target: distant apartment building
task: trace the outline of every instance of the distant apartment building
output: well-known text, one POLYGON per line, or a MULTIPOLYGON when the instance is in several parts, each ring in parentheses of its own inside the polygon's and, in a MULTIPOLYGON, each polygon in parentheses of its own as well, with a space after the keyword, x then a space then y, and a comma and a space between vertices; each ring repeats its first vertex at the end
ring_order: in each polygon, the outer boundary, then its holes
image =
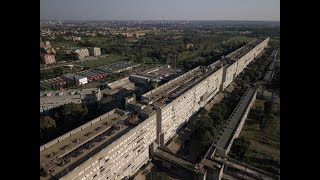
POLYGON ((41 49, 43 53, 50 54, 56 54, 56 51, 55 50, 51 45, 49 41, 41 42, 40 40, 40 51, 41 49))
POLYGON ((187 44, 186 48, 189 49, 193 47, 194 45, 190 43, 188 44, 187 44))
POLYGON ((145 33, 139 32, 132 32, 134 33, 126 32, 122 33, 116 32, 111 33, 114 35, 119 35, 119 34, 126 37, 140 37, 145 36, 145 33))
POLYGON ((141 37, 145 36, 145 33, 137 32, 133 34, 135 35, 133 36, 137 37, 141 37))
POLYGON ((51 64, 56 63, 55 55, 51 54, 40 54, 40 57, 43 63, 46 64, 51 64))
POLYGON ((80 41, 81 39, 81 37, 72 37, 72 40, 75 41, 80 41))
POLYGON ((72 50, 79 55, 79 59, 82 59, 88 56, 89 56, 89 50, 86 48, 81 48, 77 49, 72 50))
POLYGON ((100 48, 96 47, 87 48, 89 49, 89 55, 94 56, 100 56, 101 55, 101 51, 100 48))

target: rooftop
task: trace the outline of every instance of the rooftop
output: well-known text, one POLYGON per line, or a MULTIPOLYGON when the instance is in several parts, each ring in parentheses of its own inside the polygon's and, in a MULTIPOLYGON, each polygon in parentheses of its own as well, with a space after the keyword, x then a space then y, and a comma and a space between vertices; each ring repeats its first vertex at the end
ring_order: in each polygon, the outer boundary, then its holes
POLYGON ((120 61, 118 62, 109 64, 104 66, 100 66, 99 69, 106 72, 110 73, 111 72, 119 71, 138 66, 140 66, 140 64, 138 64, 128 61, 120 61))
POLYGON ((169 66, 167 67, 158 67, 150 69, 147 70, 140 73, 138 73, 138 75, 150 78, 156 79, 160 79, 170 76, 174 74, 181 74, 181 70, 174 69, 169 66))
POLYGON ((131 128, 122 122, 129 117, 127 113, 119 109, 115 109, 77 128, 40 147, 40 166, 48 170, 54 174, 58 173, 71 165, 79 160, 83 161, 89 158, 85 156, 94 150, 93 146, 98 147, 102 145, 106 146, 106 143, 110 143, 116 139, 112 138, 119 135, 119 137, 131 128))
POLYGON ((237 60, 239 59, 247 53, 252 49, 263 41, 265 40, 263 39, 259 39, 261 38, 257 39, 253 41, 252 41, 246 45, 241 48, 240 48, 234 52, 230 54, 229 58, 233 60, 237 60))
POLYGON ((170 102, 174 99, 181 95, 181 94, 185 92, 205 78, 215 72, 218 68, 204 67, 198 67, 178 77, 173 80, 168 82, 157 88, 143 95, 147 100, 149 104, 154 103, 154 105, 158 105, 161 106, 161 104, 166 104, 170 102), (157 101, 157 103, 153 102, 157 101))

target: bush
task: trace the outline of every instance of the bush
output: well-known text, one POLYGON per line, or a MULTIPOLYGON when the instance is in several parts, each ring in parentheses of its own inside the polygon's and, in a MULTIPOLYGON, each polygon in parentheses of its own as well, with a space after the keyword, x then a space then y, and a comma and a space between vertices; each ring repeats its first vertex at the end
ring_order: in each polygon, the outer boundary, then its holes
POLYGON ((40 120, 40 129, 43 129, 41 130, 46 129, 54 128, 56 127, 56 123, 55 120, 48 116, 44 116, 46 117, 41 117, 40 120))
POLYGON ((246 153, 248 151, 250 144, 251 143, 244 138, 245 137, 241 137, 236 139, 235 139, 233 143, 233 145, 231 149, 230 154, 231 157, 241 161, 243 161, 246 153))

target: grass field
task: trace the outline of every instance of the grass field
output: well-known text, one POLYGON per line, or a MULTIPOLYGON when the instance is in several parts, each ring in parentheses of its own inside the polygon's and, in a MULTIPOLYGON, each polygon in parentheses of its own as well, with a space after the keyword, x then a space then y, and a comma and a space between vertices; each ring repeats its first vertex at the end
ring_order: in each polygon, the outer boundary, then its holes
MULTIPOLYGON (((243 129, 240 135, 246 138, 250 142, 250 146, 248 151, 246 154, 245 162, 251 165, 256 167, 270 172, 276 174, 280 173, 280 113, 280 98, 278 97, 274 105, 273 113, 269 118, 268 124, 265 129, 260 129, 260 123, 258 120, 248 119, 246 121, 243 129)), ((254 108, 261 107, 262 102, 258 99, 253 107, 254 108)))
POLYGON ((92 68, 104 65, 115 62, 126 59, 126 57, 118 55, 110 55, 105 57, 104 57, 97 60, 88 61, 80 63, 77 63, 77 65, 81 66, 88 67, 92 68))

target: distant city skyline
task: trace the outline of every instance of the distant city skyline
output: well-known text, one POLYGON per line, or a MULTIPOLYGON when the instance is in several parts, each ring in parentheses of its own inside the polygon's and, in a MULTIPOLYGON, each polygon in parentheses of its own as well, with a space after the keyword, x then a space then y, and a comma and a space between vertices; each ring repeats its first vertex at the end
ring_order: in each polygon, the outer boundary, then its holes
POLYGON ((160 1, 148 0, 108 0, 104 1, 100 0, 92 0, 88 1, 84 0, 40 0, 40 18, 43 20, 190 20, 237 21, 280 21, 280 0, 219 0, 201 0, 197 1, 187 0, 164 0, 160 1))

